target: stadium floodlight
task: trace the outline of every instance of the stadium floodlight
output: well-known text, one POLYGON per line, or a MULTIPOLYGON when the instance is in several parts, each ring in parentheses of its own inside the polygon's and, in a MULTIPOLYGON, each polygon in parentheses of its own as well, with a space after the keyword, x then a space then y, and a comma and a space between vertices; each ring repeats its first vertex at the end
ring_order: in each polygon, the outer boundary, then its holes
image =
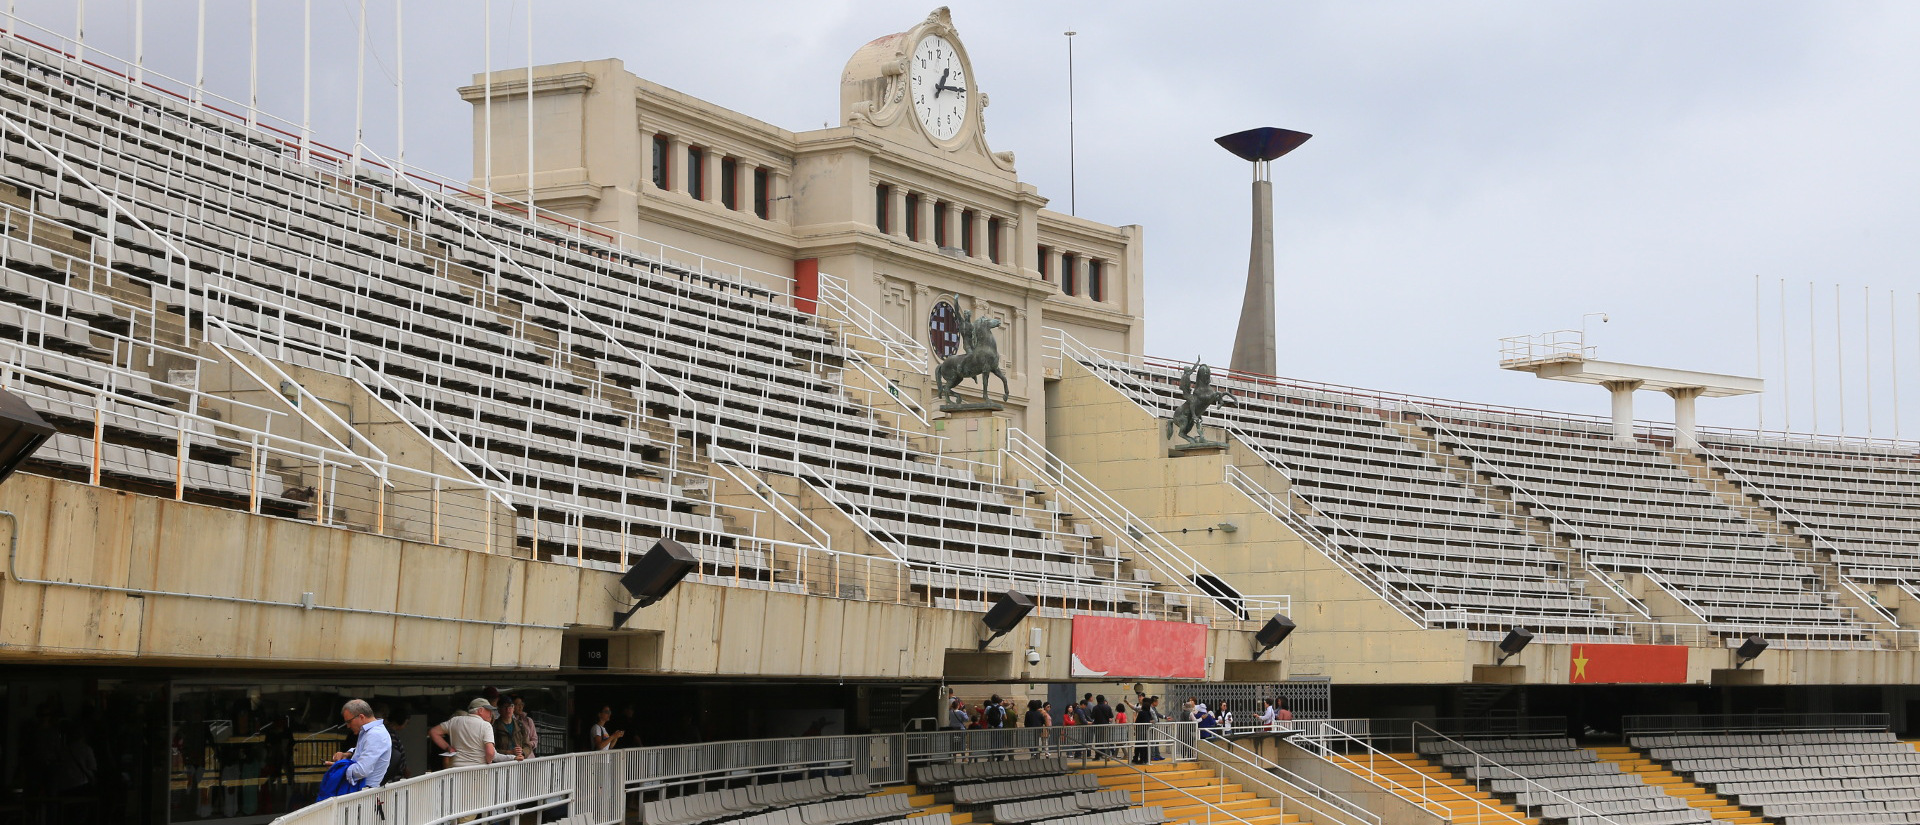
POLYGON ((991 642, 1015 628, 1035 607, 1031 598, 1016 591, 1010 590, 995 597, 993 606, 982 617, 982 622, 992 635, 979 642, 978 649, 984 651, 991 642))
POLYGON ((0 390, 0 483, 9 478, 46 441, 55 433, 55 429, 22 399, 8 391, 0 390))
POLYGON ((665 597, 675 586, 699 565, 698 559, 686 548, 675 540, 662 538, 620 578, 621 584, 636 601, 632 607, 614 614, 612 627, 617 630, 635 613, 665 597))
POLYGON ((1312 136, 1306 133, 1271 127, 1261 127, 1216 138, 1216 143, 1238 157, 1253 164, 1251 249, 1247 283, 1229 367, 1237 371, 1271 375, 1277 371, 1277 355, 1272 200, 1270 162, 1298 148, 1312 136))
POLYGON ((1284 641, 1296 628, 1296 624, 1288 617, 1283 614, 1276 614, 1255 634, 1253 660, 1257 660, 1263 655, 1284 641))
POLYGON ((1522 651, 1534 639, 1534 634, 1527 628, 1523 626, 1510 627, 1509 632, 1497 646, 1501 654, 1496 661, 1496 666, 1503 665, 1506 660, 1522 651))
POLYGON ((1757 633, 1749 636, 1737 650, 1736 655, 1735 669, 1739 669, 1751 662, 1769 648, 1769 643, 1764 637, 1757 633))

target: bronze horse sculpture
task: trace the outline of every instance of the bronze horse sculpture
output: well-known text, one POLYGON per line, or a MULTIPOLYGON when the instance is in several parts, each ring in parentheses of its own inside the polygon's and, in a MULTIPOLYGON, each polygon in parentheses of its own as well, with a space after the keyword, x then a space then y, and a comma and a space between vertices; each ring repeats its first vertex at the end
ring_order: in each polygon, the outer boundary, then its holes
POLYGON ((983 318, 975 320, 970 312, 963 311, 960 316, 963 351, 948 357, 939 364, 935 372, 935 394, 953 404, 965 403, 957 391, 958 386, 971 377, 980 379, 983 401, 991 403, 988 376, 998 376, 1003 386, 1003 403, 1011 396, 1008 379, 1002 370, 997 345, 991 330, 1000 326, 1001 322, 995 318, 983 318))
POLYGON ((1167 422, 1166 429, 1167 438, 1172 438, 1176 431, 1190 444, 1206 443, 1202 419, 1207 410, 1219 403, 1237 404, 1237 400, 1230 391, 1214 389, 1211 384, 1211 369, 1206 365, 1197 361, 1182 371, 1181 388, 1184 399, 1167 422))

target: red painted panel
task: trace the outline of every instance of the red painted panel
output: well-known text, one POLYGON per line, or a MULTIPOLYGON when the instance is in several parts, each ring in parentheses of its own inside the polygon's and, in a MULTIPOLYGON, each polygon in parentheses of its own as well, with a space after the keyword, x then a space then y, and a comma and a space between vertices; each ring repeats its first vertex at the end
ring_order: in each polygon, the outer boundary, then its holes
POLYGON ((1207 626, 1189 623, 1153 621, 1114 617, 1078 615, 1072 618, 1072 675, 1076 677, 1166 678, 1205 679, 1207 626))
POLYGON ((1570 647, 1570 683, 1655 683, 1678 684, 1687 681, 1688 648, 1684 646, 1613 644, 1575 644, 1570 647))
POLYGON ((794 269, 794 307, 809 314, 817 314, 817 301, 819 294, 819 263, 817 258, 795 260, 794 269))

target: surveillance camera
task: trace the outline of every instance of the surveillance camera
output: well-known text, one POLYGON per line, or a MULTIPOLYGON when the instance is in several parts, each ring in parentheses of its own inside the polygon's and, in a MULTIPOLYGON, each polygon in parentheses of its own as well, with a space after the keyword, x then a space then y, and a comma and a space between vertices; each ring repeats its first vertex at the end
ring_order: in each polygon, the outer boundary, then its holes
POLYGON ((1041 656, 1037 650, 1030 647, 1026 654, 1026 659, 1029 665, 1033 665, 1037 666, 1041 661, 1041 656))

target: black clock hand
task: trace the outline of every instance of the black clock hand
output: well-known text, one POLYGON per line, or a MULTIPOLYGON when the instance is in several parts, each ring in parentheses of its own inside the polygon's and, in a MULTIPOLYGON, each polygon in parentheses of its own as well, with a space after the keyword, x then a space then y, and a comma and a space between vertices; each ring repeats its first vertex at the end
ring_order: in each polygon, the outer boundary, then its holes
POLYGON ((936 85, 937 94, 939 90, 951 91, 964 96, 965 90, 963 87, 952 87, 941 84, 936 85))
POLYGON ((945 82, 951 72, 950 67, 942 71, 944 72, 936 82, 936 92, 935 97, 938 98, 941 90, 946 89, 945 82))

